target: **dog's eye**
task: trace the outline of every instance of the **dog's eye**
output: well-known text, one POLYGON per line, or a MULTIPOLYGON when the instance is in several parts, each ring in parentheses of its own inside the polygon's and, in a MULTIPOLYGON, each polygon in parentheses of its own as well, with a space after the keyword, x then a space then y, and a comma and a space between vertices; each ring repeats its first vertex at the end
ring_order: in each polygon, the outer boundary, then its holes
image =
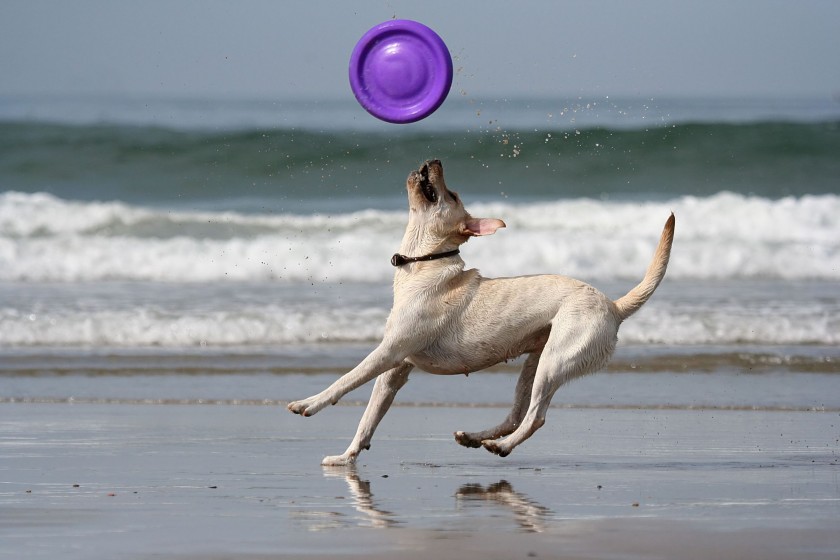
POLYGON ((437 193, 431 183, 427 181, 423 181, 421 184, 421 189, 424 196, 431 204, 437 202, 437 193))

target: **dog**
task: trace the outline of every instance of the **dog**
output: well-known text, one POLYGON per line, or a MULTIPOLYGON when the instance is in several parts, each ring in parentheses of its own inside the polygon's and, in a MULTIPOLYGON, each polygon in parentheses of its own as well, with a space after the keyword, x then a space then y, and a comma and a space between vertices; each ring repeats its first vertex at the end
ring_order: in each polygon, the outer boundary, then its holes
POLYGON ((674 235, 675 217, 671 212, 643 281, 615 302, 585 282, 558 275, 541 275, 491 279, 482 277, 476 269, 466 270, 458 248, 472 237, 490 235, 506 225, 500 218, 474 218, 467 212, 457 193, 447 189, 440 160, 430 160, 407 176, 409 219, 398 253, 391 258, 395 271, 393 286, 394 299, 382 342, 359 364, 319 394, 288 404, 289 410, 306 418, 339 401, 345 394, 376 378, 372 394, 351 444, 342 455, 324 457, 322 466, 353 465, 361 451, 369 448, 374 431, 415 367, 435 375, 469 374, 527 353, 516 387, 513 407, 501 424, 480 432, 455 431, 455 440, 464 447, 483 448, 504 458, 543 426, 551 398, 562 384, 605 367, 615 350, 618 327, 650 298, 666 273, 674 235))

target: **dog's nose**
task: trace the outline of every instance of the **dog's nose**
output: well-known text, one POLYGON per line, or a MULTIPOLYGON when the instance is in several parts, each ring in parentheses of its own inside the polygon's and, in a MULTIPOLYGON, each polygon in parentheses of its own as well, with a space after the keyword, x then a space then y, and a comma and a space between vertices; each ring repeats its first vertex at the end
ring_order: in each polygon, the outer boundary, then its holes
POLYGON ((419 170, 422 176, 427 177, 432 169, 438 170, 442 171, 442 165, 440 160, 436 159, 429 159, 431 160, 426 160, 419 170))

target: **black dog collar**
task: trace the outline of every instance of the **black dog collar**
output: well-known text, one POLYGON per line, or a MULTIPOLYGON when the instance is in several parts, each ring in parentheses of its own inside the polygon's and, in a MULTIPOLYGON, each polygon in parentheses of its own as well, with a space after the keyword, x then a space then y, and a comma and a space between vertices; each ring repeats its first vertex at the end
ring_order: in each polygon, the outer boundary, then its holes
POLYGON ((399 254, 394 254, 391 259, 391 263, 395 268, 412 262, 429 261, 445 258, 459 254, 459 249, 455 249, 447 252, 432 254, 416 257, 409 257, 399 254))

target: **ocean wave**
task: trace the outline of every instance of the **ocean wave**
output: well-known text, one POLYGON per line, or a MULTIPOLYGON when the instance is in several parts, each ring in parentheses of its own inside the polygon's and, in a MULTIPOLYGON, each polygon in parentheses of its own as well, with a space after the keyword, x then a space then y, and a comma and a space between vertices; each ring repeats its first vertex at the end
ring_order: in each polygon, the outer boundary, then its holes
POLYGON ((518 128, 498 127, 441 131, 416 130, 398 135, 376 132, 276 128, 235 130, 174 130, 151 126, 86 125, 74 126, 28 122, 0 122, 0 189, 50 193, 80 200, 120 200, 139 205, 170 206, 210 205, 260 211, 265 208, 294 210, 335 200, 346 208, 360 209, 373 200, 386 199, 389 204, 400 198, 407 172, 429 156, 443 159, 451 187, 478 198, 499 197, 513 193, 522 198, 614 197, 667 199, 683 195, 708 196, 723 190, 772 198, 794 195, 836 193, 840 164, 840 120, 827 121, 722 123, 708 122, 653 123, 640 128, 576 125, 569 129, 552 125, 518 128))
MULTIPOLYGON (((390 301, 384 298, 378 306, 312 304, 301 306, 292 301, 273 301, 264 305, 233 306, 221 305, 208 308, 199 305, 175 310, 158 305, 140 304, 122 309, 74 309, 63 304, 29 313, 16 308, 0 307, 0 345, 7 347, 162 347, 166 348, 203 347, 271 346, 313 343, 367 343, 373 346, 382 338, 390 301)), ((688 306, 659 294, 632 320, 623 325, 618 335, 621 345, 840 345, 840 320, 836 301, 827 307, 812 303, 793 309, 786 308, 783 303, 768 302, 763 306, 688 306)))
MULTIPOLYGON (((812 122, 836 120, 840 114, 836 101, 829 96, 762 98, 731 97, 696 98, 587 96, 536 98, 478 98, 471 96, 451 97, 431 118, 412 124, 411 130, 431 131, 499 128, 525 130, 537 128, 576 129, 600 127, 626 129, 696 122, 748 123, 775 120, 790 122, 812 122)), ((347 97, 332 99, 202 99, 149 97, 28 95, 24 96, 0 95, 0 121, 56 123, 78 126, 102 125, 164 128, 187 131, 222 130, 228 132, 281 127, 315 131, 387 131, 391 135, 407 133, 407 127, 394 127, 369 117, 348 92, 347 97)))
POLYGON ((840 316, 837 301, 820 303, 808 302, 795 308, 784 301, 767 300, 762 306, 735 304, 708 306, 688 306, 672 301, 669 306, 654 301, 647 303, 644 311, 622 325, 619 336, 622 343, 639 344, 686 345, 749 345, 753 344, 806 345, 835 345, 840 343, 840 316))
MULTIPOLYGON (((391 278, 390 256, 397 250, 406 222, 406 211, 370 210, 331 214, 247 214, 231 212, 190 212, 132 206, 122 202, 69 202, 44 193, 28 194, 0 193, 0 281, 68 281, 134 280, 176 282, 251 281, 384 282, 391 278)), ((474 239, 461 249, 468 267, 477 267, 487 276, 557 273, 589 279, 639 279, 646 268, 665 220, 672 210, 677 214, 677 231, 668 277, 682 279, 767 278, 788 279, 840 279, 840 195, 788 197, 776 200, 721 192, 711 197, 682 197, 660 202, 621 202, 584 199, 545 201, 531 204, 487 203, 466 204, 473 215, 502 218, 509 226, 492 237, 474 239)))
POLYGON ((344 309, 300 310, 277 304, 240 310, 220 309, 174 313, 158 308, 140 306, 125 310, 74 311, 63 309, 22 316, 20 312, 10 309, 0 309, 0 343, 10 347, 46 346, 51 347, 151 347, 250 346, 320 342, 365 342, 380 339, 387 314, 387 309, 344 309))

